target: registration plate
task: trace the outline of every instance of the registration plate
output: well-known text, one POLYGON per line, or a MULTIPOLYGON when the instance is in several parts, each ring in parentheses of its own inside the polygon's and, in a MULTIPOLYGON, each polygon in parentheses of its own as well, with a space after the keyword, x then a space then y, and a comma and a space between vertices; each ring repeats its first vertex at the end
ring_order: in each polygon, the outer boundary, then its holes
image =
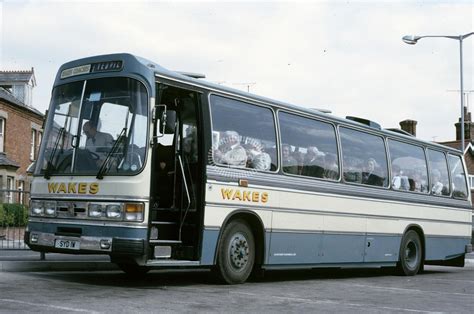
POLYGON ((80 249, 80 241, 68 240, 61 240, 57 239, 55 242, 55 248, 65 249, 78 250, 80 249))

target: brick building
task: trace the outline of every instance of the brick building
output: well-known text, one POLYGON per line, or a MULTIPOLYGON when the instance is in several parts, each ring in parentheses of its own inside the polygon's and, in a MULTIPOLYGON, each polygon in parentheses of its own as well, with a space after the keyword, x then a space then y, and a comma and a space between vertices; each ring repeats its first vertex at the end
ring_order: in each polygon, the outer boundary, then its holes
POLYGON ((27 172, 28 168, 37 157, 38 150, 42 135, 42 124, 44 116, 41 112, 32 107, 32 93, 36 83, 33 69, 26 71, 0 71, 0 190, 4 190, 0 194, 0 202, 21 202, 25 203, 28 199, 21 193, 14 193, 10 190, 16 190, 29 191, 31 179, 27 172))

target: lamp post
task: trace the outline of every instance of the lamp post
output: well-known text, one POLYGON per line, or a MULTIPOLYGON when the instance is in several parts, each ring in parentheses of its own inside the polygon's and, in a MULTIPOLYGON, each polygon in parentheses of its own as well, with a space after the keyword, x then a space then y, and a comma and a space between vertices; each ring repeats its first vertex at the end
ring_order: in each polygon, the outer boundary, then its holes
POLYGON ((461 106, 461 148, 464 155, 465 142, 464 144, 464 101, 463 78, 463 40, 468 37, 474 34, 473 32, 462 35, 456 36, 432 35, 420 36, 408 35, 403 37, 402 40, 406 43, 412 45, 416 44, 420 39, 425 38, 445 38, 457 40, 459 41, 460 53, 460 84, 461 106))

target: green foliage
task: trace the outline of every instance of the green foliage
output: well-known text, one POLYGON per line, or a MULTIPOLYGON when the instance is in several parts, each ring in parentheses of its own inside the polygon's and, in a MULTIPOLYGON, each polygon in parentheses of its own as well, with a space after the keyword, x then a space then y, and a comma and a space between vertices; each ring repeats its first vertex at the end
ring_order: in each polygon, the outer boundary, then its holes
POLYGON ((7 227, 5 226, 19 227, 26 226, 28 217, 28 207, 24 205, 20 204, 0 204, 0 226, 7 227))

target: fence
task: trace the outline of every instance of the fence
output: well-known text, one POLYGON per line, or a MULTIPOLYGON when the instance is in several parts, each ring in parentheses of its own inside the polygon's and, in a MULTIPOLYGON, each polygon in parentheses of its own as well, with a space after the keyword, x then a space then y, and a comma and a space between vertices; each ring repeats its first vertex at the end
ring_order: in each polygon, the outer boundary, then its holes
POLYGON ((28 218, 28 208, 27 204, 29 203, 29 192, 18 190, 0 190, 0 250, 18 250, 29 249, 24 242, 24 234, 28 218))

